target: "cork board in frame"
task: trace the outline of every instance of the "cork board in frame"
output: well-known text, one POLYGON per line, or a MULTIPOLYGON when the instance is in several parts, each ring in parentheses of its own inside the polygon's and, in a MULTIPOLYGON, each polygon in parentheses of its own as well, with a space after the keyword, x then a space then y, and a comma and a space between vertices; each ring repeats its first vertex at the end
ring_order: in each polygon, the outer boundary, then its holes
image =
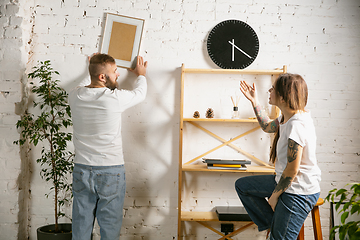
POLYGON ((105 53, 111 55, 115 60, 117 66, 125 68, 134 68, 136 63, 136 58, 139 53, 140 46, 144 23, 144 20, 142 19, 107 13, 106 18, 105 25, 101 47, 101 53, 105 53))

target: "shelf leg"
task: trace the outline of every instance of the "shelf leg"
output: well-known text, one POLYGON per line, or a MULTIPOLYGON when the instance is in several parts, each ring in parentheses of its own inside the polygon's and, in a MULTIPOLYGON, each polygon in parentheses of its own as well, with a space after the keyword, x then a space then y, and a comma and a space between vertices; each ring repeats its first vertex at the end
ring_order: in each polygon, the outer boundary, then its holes
POLYGON ((232 237, 238 234, 248 228, 254 224, 255 223, 251 222, 243 226, 231 233, 222 237, 222 238, 217 239, 219 240, 224 240, 230 238, 228 237, 232 237))
MULTIPOLYGON (((224 234, 208 225, 206 223, 200 222, 198 220, 198 223, 211 230, 221 236, 225 237, 225 234, 224 234)), ((222 239, 224 239, 223 237, 222 239)), ((231 239, 230 237, 229 239, 231 239)))

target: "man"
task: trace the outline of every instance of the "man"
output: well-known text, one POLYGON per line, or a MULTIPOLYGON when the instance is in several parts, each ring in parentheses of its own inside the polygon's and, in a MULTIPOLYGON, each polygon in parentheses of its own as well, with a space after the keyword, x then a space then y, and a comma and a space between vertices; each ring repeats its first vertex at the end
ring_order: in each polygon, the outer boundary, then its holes
POLYGON ((142 57, 138 56, 136 67, 131 71, 138 76, 133 90, 119 90, 117 80, 119 75, 114 58, 106 54, 95 54, 90 58, 89 71, 91 82, 88 86, 80 86, 71 91, 69 95, 69 101, 72 113, 75 151, 75 165, 73 173, 73 198, 72 229, 72 240, 90 240, 94 222, 96 216, 99 225, 102 240, 119 240, 123 214, 123 206, 125 194, 125 173, 121 134, 121 112, 139 103, 145 99, 147 89, 147 85, 145 77, 147 66, 142 57))

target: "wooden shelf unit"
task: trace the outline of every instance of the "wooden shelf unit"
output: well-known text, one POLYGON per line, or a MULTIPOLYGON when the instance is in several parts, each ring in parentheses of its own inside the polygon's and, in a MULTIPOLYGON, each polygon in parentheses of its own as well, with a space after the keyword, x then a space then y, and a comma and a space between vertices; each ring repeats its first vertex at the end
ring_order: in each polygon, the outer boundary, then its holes
MULTIPOLYGON (((231 119, 209 118, 184 118, 184 83, 186 74, 226 74, 230 75, 234 74, 243 75, 273 75, 277 76, 287 72, 287 67, 284 65, 282 69, 268 70, 251 70, 247 69, 243 70, 235 69, 205 69, 185 68, 185 64, 182 64, 181 73, 181 88, 180 111, 179 158, 178 192, 178 239, 181 239, 182 227, 182 222, 187 221, 195 221, 222 236, 221 240, 233 236, 251 226, 254 222, 244 222, 246 225, 226 236, 220 232, 205 223, 208 222, 219 221, 215 212, 182 211, 181 203, 182 199, 182 184, 183 174, 186 172, 195 172, 234 173, 254 173, 275 174, 275 168, 239 148, 230 143, 260 128, 259 126, 228 141, 225 140, 204 128, 199 125, 200 123, 212 122, 216 124, 239 123, 255 123, 258 121, 254 118, 244 119, 231 119), (255 162, 261 165, 257 166, 249 165, 246 170, 240 170, 208 169, 205 164, 194 164, 192 163, 223 146, 229 146, 240 152, 255 162), (183 164, 183 137, 184 123, 190 124, 199 128, 223 143, 219 146, 183 164)), ((277 117, 279 114, 278 109, 275 114, 277 117)))

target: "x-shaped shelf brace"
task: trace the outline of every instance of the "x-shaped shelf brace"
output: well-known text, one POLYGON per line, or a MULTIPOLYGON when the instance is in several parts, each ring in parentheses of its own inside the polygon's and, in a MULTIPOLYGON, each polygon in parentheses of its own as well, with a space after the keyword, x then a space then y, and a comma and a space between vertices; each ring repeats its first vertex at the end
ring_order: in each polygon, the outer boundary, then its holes
POLYGON ((219 231, 213 228, 205 223, 199 221, 198 223, 209 229, 218 234, 222 237, 217 240, 233 239, 230 237, 232 237, 238 234, 248 228, 254 224, 253 222, 250 222, 234 231, 226 235, 219 231))
POLYGON ((246 156, 251 159, 258 164, 269 167, 273 167, 272 166, 268 164, 257 158, 251 154, 232 144, 232 142, 245 136, 259 129, 261 127, 259 126, 254 128, 244 133, 239 135, 236 137, 229 140, 228 141, 213 133, 212 132, 196 123, 192 122, 187 122, 189 123, 196 127, 200 129, 222 142, 222 144, 204 153, 185 163, 184 165, 186 165, 190 164, 199 159, 207 155, 212 152, 213 152, 222 147, 227 146, 231 147, 232 148, 246 156))

